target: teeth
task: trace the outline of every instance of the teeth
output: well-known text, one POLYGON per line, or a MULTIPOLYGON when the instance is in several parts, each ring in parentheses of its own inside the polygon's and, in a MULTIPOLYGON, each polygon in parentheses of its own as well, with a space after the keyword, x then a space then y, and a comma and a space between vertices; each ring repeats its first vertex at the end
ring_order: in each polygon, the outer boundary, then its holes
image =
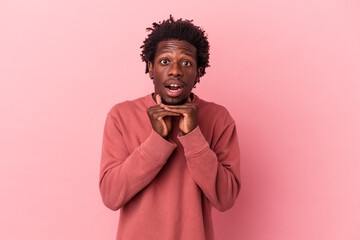
POLYGON ((176 92, 180 90, 180 88, 176 90, 173 90, 169 89, 170 92, 176 92))
POLYGON ((170 84, 171 87, 180 87, 176 84, 170 84))

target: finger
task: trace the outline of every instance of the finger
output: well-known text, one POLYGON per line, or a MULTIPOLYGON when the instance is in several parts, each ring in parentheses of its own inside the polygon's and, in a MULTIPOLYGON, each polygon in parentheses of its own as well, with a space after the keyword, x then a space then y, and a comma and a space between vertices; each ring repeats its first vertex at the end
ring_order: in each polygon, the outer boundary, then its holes
POLYGON ((154 112, 152 116, 154 117, 152 118, 159 119, 169 116, 177 116, 181 115, 181 114, 173 112, 165 111, 156 111, 158 112, 154 112))
POLYGON ((150 115, 151 115, 155 112, 159 111, 163 111, 164 109, 165 108, 161 108, 160 105, 155 105, 153 106, 152 106, 147 109, 147 113, 150 115))
POLYGON ((163 109, 158 105, 154 105, 150 107, 147 109, 150 110, 163 109))
POLYGON ((178 116, 181 114, 172 113, 174 114, 168 114, 170 113, 165 114, 161 113, 163 114, 156 114, 154 117, 155 119, 159 120, 162 119, 166 119, 164 118, 174 116, 178 116))
POLYGON ((188 108, 173 108, 165 107, 164 109, 170 112, 175 113, 183 114, 191 112, 192 111, 188 108))
POLYGON ((172 111, 178 109, 188 109, 190 110, 195 109, 197 108, 196 104, 190 103, 186 103, 182 105, 165 105, 164 109, 170 111, 172 111))
POLYGON ((155 108, 151 109, 150 113, 159 113, 164 112, 165 113, 169 113, 173 114, 175 112, 171 111, 170 111, 160 107, 158 106, 160 105, 155 105, 159 107, 158 108, 155 108))

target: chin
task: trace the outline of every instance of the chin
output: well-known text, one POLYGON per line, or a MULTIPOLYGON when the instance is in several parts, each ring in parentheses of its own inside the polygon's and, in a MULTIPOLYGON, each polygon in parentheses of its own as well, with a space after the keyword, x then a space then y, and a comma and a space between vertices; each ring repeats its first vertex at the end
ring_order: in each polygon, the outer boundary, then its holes
POLYGON ((173 101, 168 101, 163 98, 160 99, 162 99, 162 103, 168 105, 183 105, 185 102, 186 104, 187 98, 185 98, 181 100, 177 100, 173 99, 173 101))

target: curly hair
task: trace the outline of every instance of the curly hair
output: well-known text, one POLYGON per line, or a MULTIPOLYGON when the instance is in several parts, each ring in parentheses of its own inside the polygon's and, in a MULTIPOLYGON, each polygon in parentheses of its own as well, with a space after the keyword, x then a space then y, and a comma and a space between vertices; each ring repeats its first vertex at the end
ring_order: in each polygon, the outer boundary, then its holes
POLYGON ((159 42, 169 40, 182 40, 187 42, 191 44, 196 48, 197 56, 197 68, 202 67, 202 71, 201 76, 205 75, 205 68, 210 66, 209 63, 209 43, 207 37, 204 30, 197 26, 192 23, 193 20, 182 20, 181 18, 175 21, 171 15, 169 19, 158 22, 160 23, 153 22, 153 28, 146 28, 147 31, 151 31, 143 43, 145 43, 139 48, 142 48, 142 52, 140 55, 142 59, 146 64, 145 74, 149 72, 148 65, 149 60, 153 64, 157 48, 159 42))

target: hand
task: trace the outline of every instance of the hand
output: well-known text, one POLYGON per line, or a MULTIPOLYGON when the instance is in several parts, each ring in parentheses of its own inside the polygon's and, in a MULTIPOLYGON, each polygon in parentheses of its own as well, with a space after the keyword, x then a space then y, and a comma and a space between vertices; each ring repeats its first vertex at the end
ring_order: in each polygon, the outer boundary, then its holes
POLYGON ((165 109, 164 108, 165 105, 161 103, 161 98, 157 93, 156 98, 156 103, 158 104, 147 109, 147 113, 149 117, 152 127, 158 134, 164 138, 166 138, 170 132, 171 130, 171 116, 179 116, 180 114, 178 113, 169 111, 165 109))
POLYGON ((195 103, 191 102, 191 100, 189 96, 185 104, 181 105, 166 105, 162 104, 164 107, 164 109, 183 116, 180 118, 179 127, 182 133, 185 135, 187 134, 197 127, 198 123, 198 110, 199 108, 197 103, 195 103))

